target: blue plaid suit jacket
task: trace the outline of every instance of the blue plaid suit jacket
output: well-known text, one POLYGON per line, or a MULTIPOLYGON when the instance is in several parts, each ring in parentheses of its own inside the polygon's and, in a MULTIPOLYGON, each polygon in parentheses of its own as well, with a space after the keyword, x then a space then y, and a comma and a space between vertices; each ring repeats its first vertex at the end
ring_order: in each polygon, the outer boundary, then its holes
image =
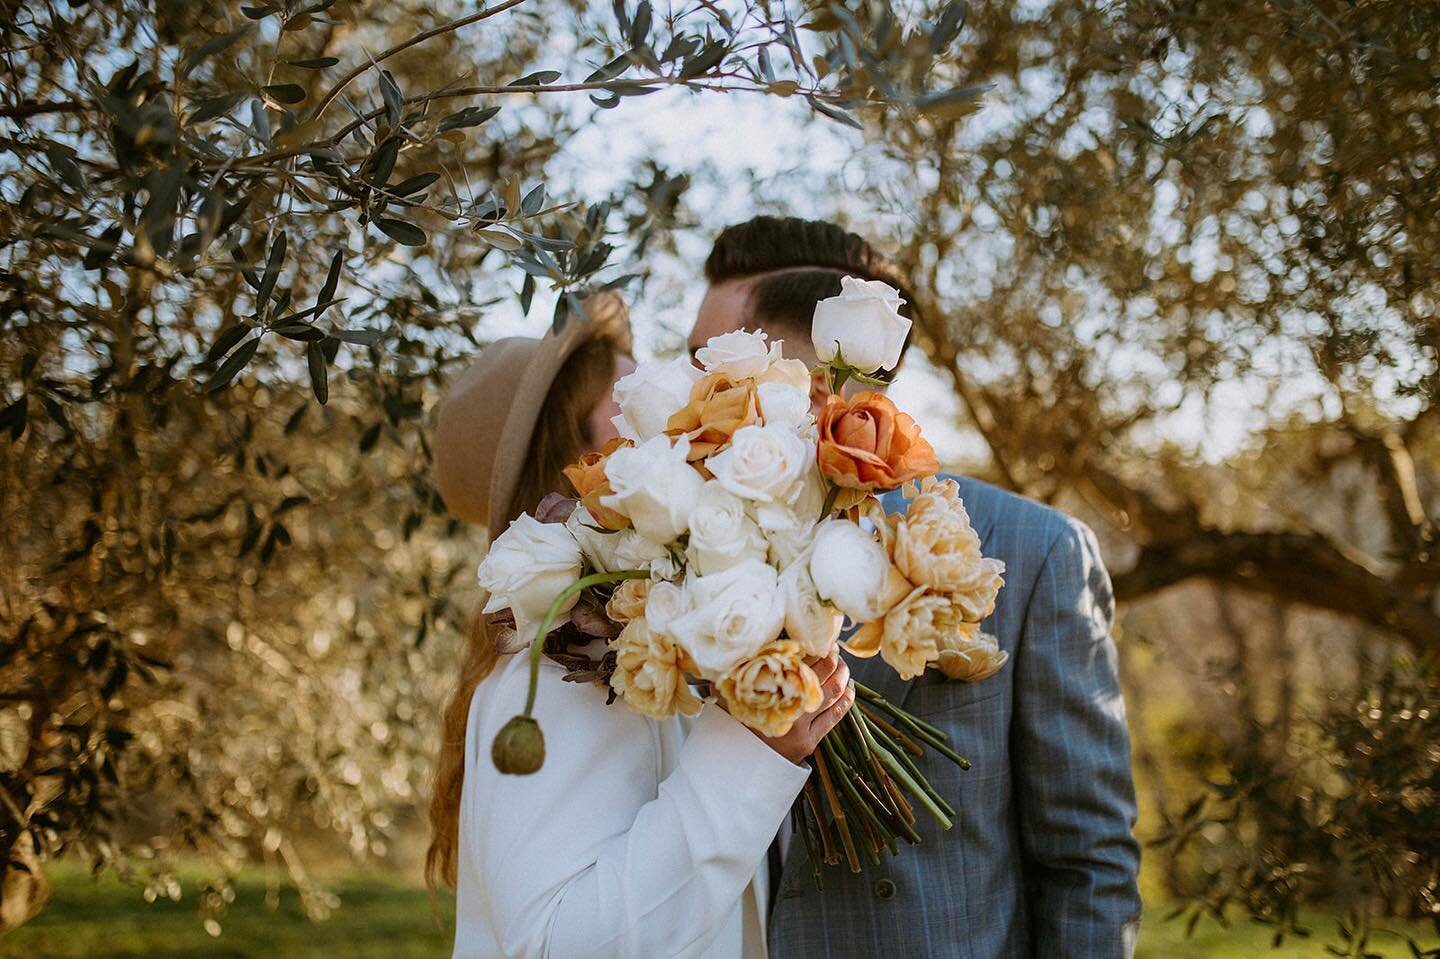
MULTIPOLYGON (((1005 581, 994 614, 983 626, 1011 657, 998 675, 974 684, 947 681, 935 670, 906 683, 878 658, 851 662, 854 677, 949 733, 956 750, 974 763, 966 772, 933 755, 922 768, 959 814, 948 834, 920 812, 922 846, 900 846, 900 854, 853 876, 846 867, 822 867, 826 891, 816 892, 806 851, 798 836, 791 841, 771 917, 770 952, 772 958, 930 956, 964 959, 1118 959, 1132 956, 1141 906, 1137 885, 1139 850, 1132 832, 1136 813, 1128 736, 1112 637, 1113 594, 1092 533, 1084 524, 1048 507, 969 478, 954 476, 986 554, 1006 562, 1005 581)), ((888 512, 905 508, 898 490, 884 499, 888 512)))

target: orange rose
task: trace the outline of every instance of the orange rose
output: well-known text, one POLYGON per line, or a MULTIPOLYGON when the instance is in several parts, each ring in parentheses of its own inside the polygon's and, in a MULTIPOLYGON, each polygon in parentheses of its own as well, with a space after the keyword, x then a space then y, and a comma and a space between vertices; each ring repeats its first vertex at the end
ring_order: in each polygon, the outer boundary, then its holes
POLYGON ((910 416, 899 411, 887 397, 874 392, 861 392, 848 402, 835 395, 829 396, 818 420, 819 437, 818 458, 821 470, 830 481, 843 488, 870 491, 893 489, 913 480, 936 473, 940 467, 932 446, 921 437, 919 427, 910 416))
POLYGON ((669 418, 666 432, 672 436, 683 434, 689 436, 691 443, 688 458, 692 463, 706 458, 728 446, 734 433, 742 427, 762 423, 755 382, 749 378, 735 380, 723 373, 713 373, 703 377, 694 384, 688 404, 669 418))
POLYGON ((563 472, 574 488, 582 503, 598 523, 606 529, 621 530, 631 526, 629 518, 614 510, 601 505, 600 498, 614 493, 604 469, 610 456, 615 450, 633 445, 630 440, 618 437, 607 442, 600 451, 586 453, 575 463, 564 468, 563 472))

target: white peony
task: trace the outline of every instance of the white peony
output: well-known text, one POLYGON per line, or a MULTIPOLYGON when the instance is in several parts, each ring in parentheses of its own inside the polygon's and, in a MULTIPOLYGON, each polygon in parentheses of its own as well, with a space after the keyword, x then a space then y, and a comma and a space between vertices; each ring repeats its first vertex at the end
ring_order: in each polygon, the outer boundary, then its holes
POLYGON ((867 623, 881 618, 911 591, 911 585, 891 563, 884 547, 856 524, 844 519, 830 519, 819 525, 812 544, 808 568, 819 596, 831 603, 855 623, 867 623))
POLYGON ((846 275, 842 280, 842 293, 817 303, 812 322, 812 343, 822 363, 831 362, 839 354, 850 367, 865 374, 894 369, 898 364, 912 322, 897 312, 904 301, 896 289, 881 281, 868 281, 846 275))
POLYGON ((820 599, 808 569, 808 557, 801 557, 786 568, 780 577, 780 585, 785 597, 785 630, 788 637, 800 646, 805 655, 817 657, 825 655, 836 641, 842 628, 843 616, 837 609, 827 605, 820 599))
POLYGON ((687 653, 704 678, 718 680, 742 661, 753 656, 780 634, 785 621, 785 606, 776 571, 763 561, 750 559, 717 574, 691 577, 685 585, 689 609, 665 622, 663 627, 687 653))
POLYGON ((717 573, 747 559, 766 559, 767 544, 754 520, 746 513, 746 503, 714 480, 705 483, 701 493, 689 513, 688 524, 690 532, 687 554, 690 563, 699 574, 717 573))
POLYGON ((689 450, 689 438, 680 435, 673 445, 668 437, 659 434, 635 446, 614 450, 606 464, 605 472, 614 493, 601 497, 601 504, 621 512, 630 518, 637 533, 654 543, 669 544, 686 531, 689 511, 700 494, 705 480, 685 461, 689 450))
POLYGON ((634 371, 617 381, 614 388, 614 399, 621 411, 612 421, 621 436, 639 443, 664 433, 671 416, 689 402, 691 389, 703 373, 683 354, 669 361, 641 363, 634 371))
MULTIPOLYGON (((477 572, 478 584, 490 594, 483 612, 492 613, 509 608, 515 618, 517 639, 527 645, 538 633, 541 621, 557 597, 580 577, 582 569, 581 548, 565 525, 541 523, 528 513, 517 518, 491 545, 477 572)), ((561 611, 566 611, 575 604, 578 594, 561 611)))
POLYGON ((716 480, 732 493, 743 498, 763 502, 784 501, 793 493, 797 484, 815 461, 815 448, 793 430, 780 426, 745 426, 734 433, 730 446, 707 460, 706 465, 716 480))
POLYGON ((705 346, 696 351, 695 357, 707 373, 721 373, 734 380, 758 377, 766 371, 774 361, 779 358, 778 347, 766 344, 766 333, 739 330, 711 337, 705 346))

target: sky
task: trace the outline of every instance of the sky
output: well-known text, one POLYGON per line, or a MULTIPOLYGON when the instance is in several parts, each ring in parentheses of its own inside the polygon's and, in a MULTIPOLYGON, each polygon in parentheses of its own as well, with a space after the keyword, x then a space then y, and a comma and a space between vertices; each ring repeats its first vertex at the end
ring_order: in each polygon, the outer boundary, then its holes
MULTIPOLYGON (((577 195, 599 198, 614 186, 617 170, 638 168, 647 158, 676 171, 707 163, 714 175, 698 180, 687 197, 687 206, 702 218, 697 228, 676 235, 679 257, 659 256, 644 264, 652 273, 642 292, 631 304, 639 358, 668 355, 680 348, 705 290, 700 268, 716 230, 764 211, 823 216, 836 206, 834 197, 807 195, 798 184, 835 182, 855 152, 864 148, 859 132, 831 123, 811 123, 805 101, 750 94, 700 95, 675 89, 646 97, 642 109, 628 109, 635 100, 604 112, 569 143, 554 170, 556 181, 573 184, 577 195)), ((981 466, 986 456, 982 440, 963 423, 963 410, 944 373, 931 366, 919 350, 911 350, 889 394, 899 406, 917 418, 945 464, 960 468, 981 466)), ((1260 424, 1265 401, 1243 383, 1218 389, 1207 401, 1195 396, 1148 437, 1154 442, 1174 441, 1214 462, 1234 453, 1260 424)), ((511 301, 501 305, 485 330, 496 335, 540 334, 553 301, 541 291, 527 319, 511 301)), ((978 127, 1007 122, 1010 110, 992 99, 973 120, 978 127)))

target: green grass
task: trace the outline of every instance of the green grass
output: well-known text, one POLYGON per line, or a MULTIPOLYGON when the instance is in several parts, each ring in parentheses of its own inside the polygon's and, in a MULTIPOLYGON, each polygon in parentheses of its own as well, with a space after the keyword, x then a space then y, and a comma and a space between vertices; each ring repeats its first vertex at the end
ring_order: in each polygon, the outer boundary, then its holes
MULTIPOLYGON (((145 903, 139 889, 108 876, 96 881, 74 865, 59 864, 48 869, 56 890, 50 906, 38 917, 0 941, 0 959, 181 959, 258 957, 292 959, 342 956, 346 959, 402 959, 449 956, 452 901, 441 901, 442 926, 435 925, 425 891, 407 880, 384 874, 353 875, 328 884, 342 902, 326 921, 307 920, 294 890, 283 889, 276 910, 267 906, 264 876, 259 871, 242 874, 235 884, 236 898, 221 919, 220 935, 212 937, 201 924, 193 875, 180 902, 145 903)), ((1318 913, 1311 920, 1315 935, 1310 941, 1291 939, 1280 950, 1270 950, 1271 929, 1239 920, 1227 930, 1205 920, 1187 941, 1181 921, 1165 922, 1158 908, 1147 915, 1136 959, 1323 959, 1322 941, 1332 941, 1333 921, 1318 913)), ((1409 956, 1401 941, 1392 937, 1376 937, 1371 948, 1388 958, 1409 956)), ((1428 945, 1437 944, 1433 934, 1421 940, 1428 945)))
POLYGON ((140 889, 109 876, 93 881, 86 872, 68 863, 46 869, 54 884, 53 900, 41 914, 0 941, 0 958, 9 959, 235 959, 255 957, 270 959, 316 959, 341 956, 351 959, 426 959, 449 956, 454 900, 441 898, 441 922, 434 921, 426 890, 405 880, 384 874, 365 874, 324 883, 340 897, 340 904, 327 919, 315 923, 307 918, 294 888, 282 888, 277 909, 267 906, 265 878, 260 870, 243 873, 235 882, 235 899, 220 918, 220 935, 212 936, 204 928, 198 910, 198 885, 184 881, 181 901, 145 902, 140 889))

